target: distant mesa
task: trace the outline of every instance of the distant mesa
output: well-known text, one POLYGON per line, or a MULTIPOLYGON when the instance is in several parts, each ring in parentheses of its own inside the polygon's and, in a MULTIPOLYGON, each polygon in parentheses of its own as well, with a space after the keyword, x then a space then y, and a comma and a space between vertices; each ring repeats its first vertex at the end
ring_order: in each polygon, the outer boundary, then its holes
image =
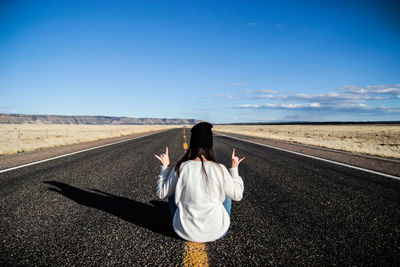
POLYGON ((63 115, 41 115, 19 114, 6 114, 0 113, 0 124, 80 124, 103 125, 183 125, 181 124, 193 125, 202 121, 194 119, 184 119, 150 118, 140 118, 122 117, 100 116, 85 116, 63 115))

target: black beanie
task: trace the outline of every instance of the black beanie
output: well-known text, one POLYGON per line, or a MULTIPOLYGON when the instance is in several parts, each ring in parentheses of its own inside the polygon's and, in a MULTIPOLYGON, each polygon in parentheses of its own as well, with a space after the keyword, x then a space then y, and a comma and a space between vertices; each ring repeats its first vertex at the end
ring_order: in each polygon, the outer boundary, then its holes
POLYGON ((213 127, 212 124, 205 122, 201 122, 192 127, 191 132, 190 146, 197 147, 212 147, 213 145, 213 138, 211 128, 213 127))

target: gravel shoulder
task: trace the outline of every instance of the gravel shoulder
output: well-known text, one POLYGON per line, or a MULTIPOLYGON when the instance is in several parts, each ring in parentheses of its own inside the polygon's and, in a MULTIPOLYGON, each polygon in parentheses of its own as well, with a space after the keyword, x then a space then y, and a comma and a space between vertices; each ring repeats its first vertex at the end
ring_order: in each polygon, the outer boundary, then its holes
POLYGON ((1 170, 33 162, 74 152, 94 147, 112 143, 120 141, 127 140, 133 138, 147 135, 153 133, 160 132, 162 131, 152 131, 130 135, 104 139, 94 141, 84 142, 76 144, 68 145, 46 148, 30 151, 15 154, 7 155, 0 155, 0 170, 1 170))
POLYGON ((216 134, 225 135, 234 137, 271 146, 305 154, 339 162, 384 173, 397 176, 400 176, 400 159, 384 158, 353 153, 324 148, 316 147, 308 145, 293 143, 277 140, 249 136, 237 134, 228 134, 221 132, 215 132, 216 134))

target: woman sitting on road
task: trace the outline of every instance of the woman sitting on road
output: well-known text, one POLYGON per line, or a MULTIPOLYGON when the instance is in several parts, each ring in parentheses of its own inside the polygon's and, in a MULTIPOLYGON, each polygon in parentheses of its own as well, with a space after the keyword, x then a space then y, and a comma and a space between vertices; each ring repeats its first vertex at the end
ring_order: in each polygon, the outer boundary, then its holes
POLYGON ((235 149, 233 149, 232 156, 232 163, 229 172, 225 166, 216 162, 213 149, 212 125, 206 122, 202 122, 194 126, 191 130, 191 134, 190 145, 186 153, 169 174, 169 163, 168 146, 164 154, 154 156, 162 162, 161 170, 158 177, 157 188, 157 194, 159 198, 163 199, 167 197, 173 221, 173 227, 176 233, 183 239, 195 242, 204 242, 213 241, 222 237, 226 234, 230 225, 230 220, 231 200, 238 201, 242 199, 243 191, 244 187, 242 178, 238 175, 238 164, 244 160, 235 156, 235 149))

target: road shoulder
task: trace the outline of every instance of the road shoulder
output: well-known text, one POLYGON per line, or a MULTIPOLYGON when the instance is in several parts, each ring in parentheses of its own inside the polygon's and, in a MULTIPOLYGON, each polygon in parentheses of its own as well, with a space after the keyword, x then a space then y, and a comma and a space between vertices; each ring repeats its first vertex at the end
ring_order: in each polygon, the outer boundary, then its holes
POLYGON ((308 145, 293 143, 277 140, 248 136, 244 135, 220 132, 215 131, 216 134, 230 136, 266 145, 288 150, 313 156, 346 164, 367 169, 384 173, 397 176, 400 176, 400 160, 396 159, 391 159, 352 153, 324 148, 315 147, 308 145))
POLYGON ((25 164, 50 158, 91 148, 134 138, 139 137, 158 132, 163 132, 161 131, 149 131, 151 132, 146 132, 129 135, 110 138, 93 141, 79 143, 48 148, 39 149, 31 151, 13 154, 7 155, 0 155, 0 170, 6 169, 25 164))

